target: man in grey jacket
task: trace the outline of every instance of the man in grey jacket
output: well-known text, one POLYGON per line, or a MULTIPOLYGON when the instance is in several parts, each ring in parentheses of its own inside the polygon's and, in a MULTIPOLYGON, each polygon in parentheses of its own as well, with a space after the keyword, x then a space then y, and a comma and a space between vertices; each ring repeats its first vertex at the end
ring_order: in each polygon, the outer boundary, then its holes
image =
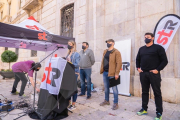
POLYGON ((87 49, 89 48, 89 44, 87 42, 83 42, 82 45, 82 49, 84 50, 81 50, 79 54, 80 54, 80 60, 79 64, 80 68, 80 72, 81 88, 81 93, 78 95, 81 96, 85 95, 85 78, 87 81, 87 99, 90 99, 91 95, 91 79, 92 65, 94 65, 95 61, 94 54, 92 50, 91 49, 87 49))

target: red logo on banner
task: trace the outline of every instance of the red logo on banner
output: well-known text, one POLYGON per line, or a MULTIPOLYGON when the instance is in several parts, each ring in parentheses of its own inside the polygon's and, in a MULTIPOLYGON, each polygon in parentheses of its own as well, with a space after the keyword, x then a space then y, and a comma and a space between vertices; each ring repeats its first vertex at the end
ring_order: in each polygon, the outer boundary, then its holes
POLYGON ((171 37, 172 34, 173 33, 173 30, 170 31, 169 33, 166 33, 165 30, 163 30, 158 32, 159 36, 157 40, 157 43, 161 44, 160 43, 163 43, 163 45, 167 44, 168 40, 169 37, 171 37), (167 36, 162 38, 162 36, 167 36), (161 38, 162 38, 162 39, 161 38))
POLYGON ((47 40, 46 36, 48 35, 44 32, 42 33, 38 33, 38 39, 41 40, 47 40))
POLYGON ((21 41, 19 48, 26 48, 26 44, 22 42, 21 41))
POLYGON ((163 43, 161 44, 166 45, 167 44, 169 39, 174 31, 175 27, 178 23, 179 22, 173 23, 173 21, 172 20, 168 20, 165 25, 162 31, 158 31, 157 34, 159 34, 159 36, 157 40, 157 43, 159 44, 163 43), (166 28, 167 29, 171 31, 169 33, 165 32, 166 28))
POLYGON ((55 68, 53 68, 51 67, 51 63, 49 63, 49 67, 47 67, 46 66, 45 71, 48 71, 47 76, 47 81, 46 78, 46 74, 44 73, 43 75, 42 82, 44 82, 46 80, 47 85, 48 84, 54 87, 56 87, 55 79, 58 79, 59 78, 61 74, 59 69, 55 68), (50 77, 50 73, 52 73, 53 72, 57 74, 51 74, 51 79, 50 77))
POLYGON ((37 25, 32 26, 26 25, 26 27, 33 30, 37 30, 40 31, 39 27, 35 26, 37 25))
MULTIPOLYGON (((51 70, 52 72, 51 63, 49 63, 49 67, 47 67, 46 66, 45 71, 48 71, 47 79, 46 83, 51 84, 50 75, 51 70)), ((44 72, 42 82, 46 79, 46 76, 44 72)))
POLYGON ((129 71, 130 63, 128 62, 122 62, 122 68, 119 70, 124 71, 129 71))
MULTIPOLYGON (((42 33, 38 33, 38 39, 41 40, 47 40, 46 36, 48 35, 44 32, 42 33)), ((35 25, 32 26, 26 25, 27 28, 34 30, 42 31, 40 28, 35 25)))

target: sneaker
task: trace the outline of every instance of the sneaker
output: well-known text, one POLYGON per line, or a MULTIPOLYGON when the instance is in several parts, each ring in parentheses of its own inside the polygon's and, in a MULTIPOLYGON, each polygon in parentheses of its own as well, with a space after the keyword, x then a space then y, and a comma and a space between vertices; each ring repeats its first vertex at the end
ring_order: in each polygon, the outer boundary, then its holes
POLYGON ((92 96, 87 96, 87 98, 85 99, 90 99, 91 97, 92 96))
POLYGON ((141 116, 142 115, 147 115, 147 111, 146 111, 143 109, 141 109, 138 113, 137 111, 137 115, 141 116))
POLYGON ((68 107, 66 108, 69 108, 72 104, 70 100, 68 107))
POLYGON ((28 98, 28 96, 27 96, 24 94, 21 96, 18 97, 23 99, 24 98, 28 98))
POLYGON ((100 102, 100 106, 109 105, 110 105, 110 102, 105 100, 101 103, 100 102))
POLYGON ((112 106, 112 110, 117 110, 119 107, 117 103, 114 103, 113 108, 112 106))
POLYGON ((69 111, 72 111, 76 109, 75 105, 70 105, 68 108, 69 111))
POLYGON ((155 118, 155 120, 162 120, 162 116, 159 112, 155 118))
POLYGON ((80 93, 78 96, 84 96, 85 94, 80 93))
POLYGON ((93 93, 97 92, 94 88, 91 92, 93 93))
POLYGON ((68 111, 72 106, 71 104, 67 107, 68 111))
POLYGON ((16 92, 13 93, 11 92, 12 95, 18 95, 20 93, 16 91, 16 92))

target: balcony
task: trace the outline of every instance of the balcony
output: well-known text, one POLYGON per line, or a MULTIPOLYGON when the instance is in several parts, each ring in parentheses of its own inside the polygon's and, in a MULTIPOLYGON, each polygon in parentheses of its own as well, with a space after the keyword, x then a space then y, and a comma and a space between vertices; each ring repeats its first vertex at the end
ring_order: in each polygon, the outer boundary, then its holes
POLYGON ((43 4, 43 0, 25 0, 25 3, 23 7, 21 8, 24 10, 30 12, 31 10, 32 9, 37 6, 41 6, 42 8, 43 4))

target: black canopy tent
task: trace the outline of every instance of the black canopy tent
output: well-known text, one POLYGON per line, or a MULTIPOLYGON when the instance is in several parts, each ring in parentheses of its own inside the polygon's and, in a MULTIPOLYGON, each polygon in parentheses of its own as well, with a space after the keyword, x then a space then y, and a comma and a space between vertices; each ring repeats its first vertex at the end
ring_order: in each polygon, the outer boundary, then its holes
POLYGON ((3 23, 0 22, 0 46, 3 47, 21 48, 33 50, 44 51, 50 51, 54 49, 57 45, 61 45, 61 46, 66 48, 69 39, 70 40, 76 40, 73 38, 71 38, 57 35, 51 34, 47 31, 44 30, 38 31, 33 30, 19 27, 16 26, 3 23))
MULTIPOLYGON (((32 30, 11 25, 3 23, 0 22, 0 47, 4 47, 19 48, 32 50, 43 51, 51 51, 57 48, 57 47, 61 47, 62 49, 67 48, 68 39, 69 40, 74 40, 76 39, 72 38, 51 34, 47 31, 43 30, 39 31, 32 30)), ((75 75, 74 66, 68 62, 67 67, 68 69, 64 72, 61 86, 60 90, 59 95, 54 95, 50 94, 47 90, 41 89, 40 92, 38 103, 38 108, 37 110, 38 116, 33 117, 34 113, 29 116, 32 118, 36 118, 45 120, 46 119, 55 119, 59 117, 61 118, 66 117, 68 116, 67 111, 67 107, 69 103, 69 99, 71 95, 75 93, 77 90, 77 83, 75 79, 75 75)))

